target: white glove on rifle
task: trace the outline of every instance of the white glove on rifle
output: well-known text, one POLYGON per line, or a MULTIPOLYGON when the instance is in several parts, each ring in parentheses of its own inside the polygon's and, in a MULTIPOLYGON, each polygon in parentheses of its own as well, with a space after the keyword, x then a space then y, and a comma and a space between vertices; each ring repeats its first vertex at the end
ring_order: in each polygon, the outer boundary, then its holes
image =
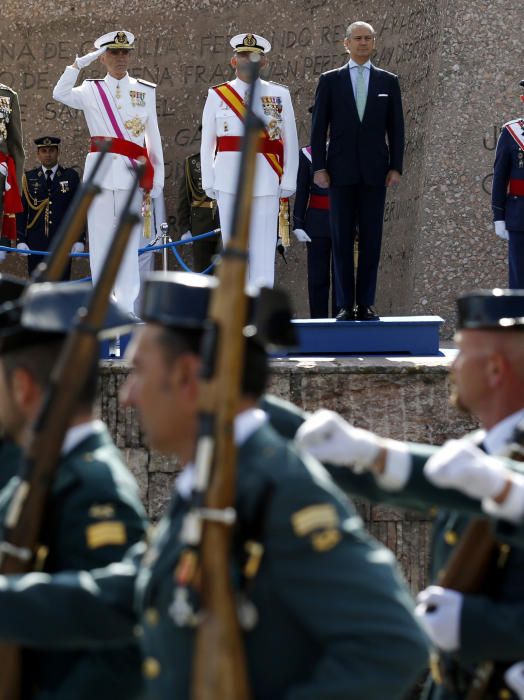
POLYGON ((460 646, 460 621, 463 602, 463 596, 458 592, 438 586, 430 586, 418 594, 416 599, 417 603, 415 614, 424 630, 435 646, 444 651, 451 652, 458 650, 460 646))
POLYGON ((505 221, 495 221, 494 226, 495 234, 500 238, 504 240, 509 240, 509 234, 506 228, 505 221))
POLYGON ((524 700, 524 662, 518 662, 507 669, 504 675, 505 681, 510 689, 514 691, 520 700, 524 700))
POLYGON ((106 51, 106 47, 102 47, 85 55, 80 58, 77 54, 74 65, 80 70, 84 69, 96 60, 100 56, 106 51))
POLYGON ((293 233, 298 242, 304 243, 311 242, 311 239, 307 233, 302 229, 295 229, 294 228, 293 233))
POLYGON ((11 187, 8 182, 7 179, 8 175, 8 171, 7 164, 5 163, 0 163, 0 175, 1 175, 5 178, 4 185, 4 189, 7 193, 11 187))
POLYGON ((76 253, 83 253, 85 249, 85 247, 83 243, 79 241, 74 243, 71 249, 71 253, 75 254, 76 253))
POLYGON ((316 412, 301 425, 295 437, 297 444, 322 462, 328 462, 338 465, 350 465, 353 470, 358 473, 366 470, 372 465, 378 455, 381 448, 380 439, 373 433, 353 426, 348 423, 339 415, 332 411, 322 409, 316 412))
POLYGON ((17 244, 17 249, 20 250, 25 251, 29 251, 30 249, 26 243, 21 242, 17 244))

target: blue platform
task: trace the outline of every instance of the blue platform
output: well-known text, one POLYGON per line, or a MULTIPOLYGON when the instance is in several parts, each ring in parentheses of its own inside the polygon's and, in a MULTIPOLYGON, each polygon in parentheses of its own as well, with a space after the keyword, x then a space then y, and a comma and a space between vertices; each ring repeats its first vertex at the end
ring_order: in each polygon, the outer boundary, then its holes
POLYGON ((377 321, 337 321, 333 319, 297 319, 292 321, 299 338, 299 348, 291 351, 289 355, 326 355, 401 354, 423 356, 438 356, 443 354, 439 351, 439 331, 444 319, 437 316, 413 316, 409 317, 382 317, 377 321))

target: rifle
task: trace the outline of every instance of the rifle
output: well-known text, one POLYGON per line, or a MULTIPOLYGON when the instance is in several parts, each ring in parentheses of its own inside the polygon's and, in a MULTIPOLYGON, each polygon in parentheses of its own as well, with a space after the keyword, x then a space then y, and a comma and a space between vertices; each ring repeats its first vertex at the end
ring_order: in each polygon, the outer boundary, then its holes
POLYGON ((96 159, 94 166, 89 176, 78 189, 62 221, 59 229, 51 244, 47 259, 39 264, 32 274, 30 282, 57 281, 61 280, 67 265, 70 249, 77 240, 85 225, 88 210, 94 198, 101 192, 101 188, 96 184, 96 178, 111 144, 111 139, 102 139, 99 148, 99 154, 96 159))
MULTIPOLYGON (((112 288, 133 227, 139 222, 139 216, 129 211, 143 170, 142 166, 136 169, 136 179, 123 210, 99 279, 91 294, 87 308, 79 308, 73 330, 68 336, 52 373, 41 408, 32 428, 32 432, 24 452, 24 464, 20 473, 21 479, 9 506, 0 543, 0 574, 22 574, 31 570, 38 550, 39 536, 47 502, 58 466, 63 440, 94 359, 98 352, 97 333, 104 322, 112 288)), ((20 649, 14 645, 0 644, 0 700, 16 700, 21 694, 21 666, 20 649)))
MULTIPOLYGON (((492 524, 487 518, 474 518, 469 524, 450 557, 444 570, 438 580, 439 585, 466 594, 479 594, 484 590, 493 565, 501 566, 510 551, 507 545, 498 543, 494 536, 492 524)), ((483 700, 486 696, 494 669, 494 662, 487 660, 477 665, 464 700, 483 700)), ((514 433, 513 440, 504 456, 517 461, 524 461, 524 433, 523 426, 518 425, 514 433)), ((440 672, 441 662, 439 655, 432 655, 431 665, 435 675, 445 678, 445 672, 440 672)))
POLYGON ((217 273, 219 283, 211 294, 209 317, 202 344, 202 368, 199 401, 199 434, 196 453, 196 518, 200 559, 201 591, 203 608, 196 634, 194 654, 191 697, 195 700, 226 698, 230 700, 249 700, 250 694, 244 647, 230 574, 232 528, 235 518, 235 493, 236 449, 233 439, 233 422, 242 392, 242 378, 245 355, 245 340, 243 329, 246 323, 248 304, 245 287, 251 205, 258 141, 264 124, 253 112, 254 96, 258 74, 258 57, 253 57, 251 65, 251 89, 246 119, 231 238, 223 253, 217 273))

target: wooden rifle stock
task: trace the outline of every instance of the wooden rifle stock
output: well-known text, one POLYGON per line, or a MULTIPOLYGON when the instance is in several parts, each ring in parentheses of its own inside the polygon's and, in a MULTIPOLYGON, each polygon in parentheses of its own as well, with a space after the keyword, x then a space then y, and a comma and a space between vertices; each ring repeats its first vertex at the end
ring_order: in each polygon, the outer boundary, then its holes
MULTIPOLYGON (((77 406, 79 396, 86 382, 89 370, 98 352, 97 333, 103 325, 113 285, 132 230, 139 220, 139 216, 130 212, 133 197, 143 168, 137 168, 135 185, 130 193, 122 214, 99 279, 92 292, 87 308, 79 310, 74 330, 68 335, 53 371, 41 409, 32 429, 32 433, 25 450, 25 462, 21 471, 21 479, 7 512, 0 544, 0 574, 21 574, 31 571, 39 543, 39 536, 48 497, 51 490, 58 465, 64 437, 77 406)), ((0 700, 17 700, 21 693, 21 666, 20 649, 14 645, 0 643, 0 700)))
MULTIPOLYGON (((259 65, 253 61, 250 97, 246 119, 233 222, 233 234, 223 254, 217 273, 219 284, 212 292, 209 315, 209 328, 203 340, 203 368, 199 399, 200 427, 196 463, 198 475, 203 462, 209 461, 204 470, 211 469, 211 474, 204 500, 205 507, 224 513, 228 509, 234 509, 236 484, 236 450, 233 437, 233 420, 239 408, 245 353, 245 340, 243 332, 247 316, 247 298, 245 291, 249 229, 258 140, 263 126, 252 110, 259 65), (212 456, 206 461, 210 442, 212 456)), ((247 700, 251 697, 244 648, 230 572, 232 524, 204 518, 200 550, 203 616, 197 629, 194 652, 191 696, 193 700, 247 700)))
POLYGON ((96 177, 101 168, 110 146, 110 141, 103 141, 100 145, 100 149, 93 168, 88 178, 77 191, 63 219, 59 229, 51 244, 47 258, 39 264, 32 274, 30 282, 60 281, 63 275, 67 265, 70 251, 73 245, 78 239, 85 225, 88 210, 94 198, 100 193, 101 189, 96 183, 96 177))

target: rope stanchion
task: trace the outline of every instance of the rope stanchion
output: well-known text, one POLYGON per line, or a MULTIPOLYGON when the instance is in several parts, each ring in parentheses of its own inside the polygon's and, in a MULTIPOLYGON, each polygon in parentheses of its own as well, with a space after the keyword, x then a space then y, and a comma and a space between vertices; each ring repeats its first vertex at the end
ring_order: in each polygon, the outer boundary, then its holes
MULTIPOLYGON (((220 229, 216 229, 193 237, 189 240, 181 240, 159 245, 149 245, 139 249, 138 256, 148 253, 166 249, 172 249, 176 259, 184 271, 193 272, 197 274, 207 274, 214 266, 214 262, 209 265, 205 270, 198 272, 191 270, 183 260, 177 248, 184 245, 189 245, 196 241, 216 236, 220 234, 220 229)), ((0 245, 0 250, 9 253, 15 253, 19 255, 35 255, 46 256, 50 254, 49 251, 32 250, 24 250, 0 245)), ((89 258, 89 252, 82 253, 70 253, 69 258, 89 258)), ((89 277, 81 280, 74 280, 75 282, 86 281, 92 279, 89 277)))

